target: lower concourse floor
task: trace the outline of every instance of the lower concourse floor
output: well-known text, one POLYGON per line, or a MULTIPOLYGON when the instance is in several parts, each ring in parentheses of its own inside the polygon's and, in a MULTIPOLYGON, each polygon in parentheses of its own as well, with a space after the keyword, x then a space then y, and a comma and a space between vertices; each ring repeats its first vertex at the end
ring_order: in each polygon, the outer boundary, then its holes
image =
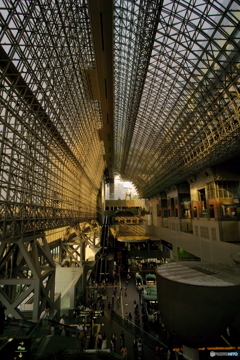
MULTIPOLYGON (((119 275, 117 278, 117 284, 112 282, 107 282, 106 289, 102 297, 102 301, 97 301, 97 309, 104 309, 104 315, 95 320, 94 333, 96 341, 94 345, 97 349, 97 334, 100 332, 102 336, 105 332, 107 339, 107 347, 111 350, 111 336, 113 332, 115 333, 117 338, 115 351, 119 354, 121 354, 122 342, 120 338, 121 333, 124 332, 124 343, 128 351, 128 358, 130 359, 137 358, 134 349, 134 339, 141 339, 143 344, 142 347, 142 358, 149 359, 147 358, 155 357, 155 348, 157 344, 165 348, 165 353, 167 348, 162 345, 167 343, 166 332, 159 322, 154 324, 143 321, 143 314, 140 297, 135 282, 135 275, 137 271, 122 271, 119 269, 119 275), (128 320, 130 312, 132 316, 132 321, 128 320), (157 339, 160 339, 163 343, 158 342, 157 339), (138 308, 139 312, 135 309, 138 308)), ((97 288, 94 286, 89 289, 90 294, 92 291, 94 299, 97 293, 101 293, 104 288, 100 286, 97 288)), ((147 274, 151 271, 145 270, 147 274)))
MULTIPOLYGON (((143 279, 150 273, 155 273, 155 268, 150 264, 141 267, 140 262, 137 267, 135 263, 131 262, 131 266, 116 265, 111 254, 108 254, 108 272, 106 276, 107 281, 105 285, 99 283, 88 287, 87 305, 91 306, 93 303, 96 310, 104 310, 104 315, 95 319, 94 332, 94 339, 93 347, 98 348, 97 338, 98 332, 102 335, 106 334, 106 344, 107 348, 112 349, 111 342, 111 336, 114 331, 117 338, 115 352, 121 355, 122 342, 120 338, 121 333, 124 332, 124 342, 128 351, 128 359, 143 359, 156 358, 156 346, 162 348, 161 355, 161 359, 181 357, 180 353, 172 351, 172 349, 181 349, 182 345, 178 339, 171 337, 165 328, 160 316, 153 322, 146 321, 144 314, 140 293, 136 286, 135 278, 136 274, 140 274, 143 279), (136 338, 142 339, 142 355, 138 357, 133 345, 136 338), (135 316, 137 306, 139 310, 139 316, 135 316), (130 312, 132 316, 132 321, 128 321, 130 312), (170 348, 172 352, 169 354, 170 348)), ((210 346, 216 351, 217 346, 223 351, 229 347, 229 344, 238 343, 235 337, 229 337, 226 332, 223 337, 215 339, 212 344, 204 344, 207 348, 204 350, 199 351, 199 358, 203 360, 210 358, 210 346)))

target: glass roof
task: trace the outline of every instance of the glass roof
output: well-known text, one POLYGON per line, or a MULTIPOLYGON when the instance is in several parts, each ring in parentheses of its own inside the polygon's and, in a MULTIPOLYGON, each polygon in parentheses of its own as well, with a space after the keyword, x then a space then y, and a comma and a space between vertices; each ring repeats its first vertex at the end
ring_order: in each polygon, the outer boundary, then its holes
POLYGON ((101 213, 101 190, 103 177, 109 179, 109 164, 114 164, 116 174, 133 183, 141 197, 150 197, 208 167, 240 152, 239 135, 240 17, 240 3, 236 0, 219 1, 215 0, 117 0, 113 3, 109 0, 38 0, 34 1, 0 0, 0 206, 0 231, 4 237, 19 236, 36 230, 51 229, 95 218, 101 213), (105 8, 106 3, 113 4, 113 11, 105 8), (106 21, 101 23, 96 15, 102 16, 106 21), (113 35, 109 30, 113 20, 113 35), (114 127, 114 153, 112 147, 114 127), (112 75, 112 54, 114 71, 112 75))
POLYGON ((0 161, 0 233, 5 238, 30 234, 37 229, 52 229, 96 218, 98 197, 105 167, 103 145, 100 141, 98 132, 102 125, 102 121, 99 102, 93 99, 89 79, 89 71, 93 66, 95 59, 91 36, 90 22, 87 3, 85 0, 68 1, 53 1, 49 0, 29 1, 0 0, 0 141, 1 156, 0 161))
POLYGON ((240 12, 239 1, 163 1, 116 1, 115 3, 114 19, 115 97, 115 165, 122 177, 132 181, 144 197, 148 197, 181 180, 207 166, 212 165, 226 157, 226 152, 239 150, 239 142, 233 135, 239 126, 239 106, 240 12), (225 134, 230 132, 233 136, 230 144, 226 147, 225 134))

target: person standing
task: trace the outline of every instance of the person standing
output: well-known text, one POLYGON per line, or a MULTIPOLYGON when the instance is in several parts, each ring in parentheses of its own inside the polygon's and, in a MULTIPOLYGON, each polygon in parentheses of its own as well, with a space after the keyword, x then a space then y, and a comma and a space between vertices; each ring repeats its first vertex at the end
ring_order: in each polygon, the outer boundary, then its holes
POLYGON ((79 323, 76 328, 78 331, 79 329, 79 336, 81 344, 82 345, 84 344, 85 334, 84 329, 84 325, 83 325, 79 323))
POLYGON ((41 321, 40 328, 41 326, 46 327, 48 327, 48 331, 50 332, 51 326, 50 326, 48 321, 49 317, 49 315, 50 307, 46 307, 44 311, 41 313, 39 321, 41 321))
POLYGON ((102 343, 101 348, 102 350, 107 349, 107 337, 105 331, 102 337, 102 343))
POLYGON ((111 350, 113 352, 115 352, 116 349, 115 344, 112 340, 113 339, 110 340, 111 350))
POLYGON ((83 326, 80 322, 76 327, 76 331, 77 329, 79 332, 79 337, 82 338, 83 336, 84 327, 83 326))
POLYGON ((143 348, 142 347, 142 343, 141 339, 139 339, 137 344, 138 358, 139 359, 143 358, 142 357, 142 352, 143 348))
POLYGON ((46 307, 44 311, 41 313, 40 318, 41 319, 45 319, 49 317, 49 315, 50 307, 46 307))
POLYGON ((87 336, 88 328, 86 325, 83 326, 84 330, 83 328, 84 332, 84 338, 88 337, 87 336))
POLYGON ((83 326, 80 322, 76 327, 77 330, 82 331, 83 331, 83 326))
POLYGON ((126 346, 123 346, 120 352, 122 357, 123 357, 123 360, 127 360, 128 351, 127 350, 126 346))
POLYGON ((63 314, 60 319, 60 324, 61 324, 60 326, 61 336, 65 336, 66 334, 65 325, 64 327, 65 323, 65 316, 66 318, 65 314, 63 314))
POLYGON ((162 348, 161 348, 157 346, 156 349, 155 353, 156 355, 156 360, 161 360, 161 354, 162 348))
POLYGON ((101 349, 102 343, 102 336, 100 332, 99 331, 97 338, 97 348, 100 349, 101 349))
POLYGON ((139 358, 138 357, 138 348, 137 350, 138 339, 139 338, 135 337, 133 343, 134 358, 135 359, 139 358))
POLYGON ((111 340, 112 350, 113 351, 115 352, 116 350, 116 346, 117 338, 115 334, 115 332, 113 332, 111 336, 111 340))
POLYGON ((101 309, 103 311, 104 311, 105 305, 103 301, 102 300, 101 309))
POLYGON ((120 348, 123 348, 125 345, 124 336, 124 332, 122 331, 120 335, 120 348))

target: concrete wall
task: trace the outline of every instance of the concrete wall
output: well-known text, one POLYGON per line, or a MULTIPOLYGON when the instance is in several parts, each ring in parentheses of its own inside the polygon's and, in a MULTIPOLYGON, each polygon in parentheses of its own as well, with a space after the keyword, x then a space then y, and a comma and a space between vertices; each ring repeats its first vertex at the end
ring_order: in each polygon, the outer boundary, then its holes
POLYGON ((206 169, 188 179, 187 182, 173 186, 148 201, 151 215, 151 221, 145 223, 146 229, 146 235, 161 239, 172 244, 173 248, 172 253, 174 260, 178 260, 178 247, 205 261, 209 261, 232 264, 231 254, 240 251, 240 223, 239 218, 222 217, 220 213, 221 208, 221 204, 240 204, 240 186, 238 187, 239 191, 233 194, 232 197, 215 199, 208 198, 207 188, 209 183, 220 180, 225 181, 240 181, 240 176, 239 171, 228 169, 225 165, 206 169), (189 192, 192 205, 191 217, 182 217, 181 214, 184 204, 179 203, 181 192, 188 194, 189 192), (161 204, 161 199, 168 199, 167 208, 170 213, 170 217, 165 217, 164 211, 166 204, 158 213, 157 209, 161 204), (200 200, 198 192, 205 188, 206 204, 203 212, 203 204, 200 200), (211 210, 210 205, 214 208, 214 214, 209 215, 211 210), (193 207, 196 206, 197 210, 194 217, 193 207), (178 217, 175 211, 178 207, 178 217), (172 200, 174 197, 174 205, 172 200))
POLYGON ((238 221, 228 221, 230 220, 221 223, 222 229, 222 240, 231 242, 232 241, 238 241, 240 240, 239 236, 240 232, 240 222, 238 221))
MULTIPOLYGON (((175 231, 171 229, 158 226, 146 226, 146 234, 169 242, 173 245, 173 250, 172 252, 174 260, 177 260, 178 253, 177 249, 181 248, 190 253, 200 258, 204 261, 218 262, 223 263, 229 264, 233 264, 233 260, 231 258, 231 254, 240 251, 240 246, 237 244, 232 244, 227 242, 219 241, 214 241, 210 239, 205 239, 195 235, 195 234, 178 231, 175 231)), ((203 225, 208 222, 202 221, 203 225)), ((214 220, 212 223, 214 224, 214 220)))
POLYGON ((58 267, 56 268, 55 289, 55 293, 61 293, 61 308, 74 308, 75 294, 75 286, 83 271, 82 268, 78 267, 58 267))
MULTIPOLYGON (((157 284, 158 302, 159 308, 163 322, 170 333, 176 336, 186 345, 192 347, 199 347, 206 343, 206 340, 222 334, 234 318, 238 312, 240 296, 240 286, 214 286, 214 281, 212 286, 203 286, 181 283, 165 277, 161 276, 161 268, 156 272, 157 278, 157 284)), ((168 265, 161 265, 164 267, 168 265)))

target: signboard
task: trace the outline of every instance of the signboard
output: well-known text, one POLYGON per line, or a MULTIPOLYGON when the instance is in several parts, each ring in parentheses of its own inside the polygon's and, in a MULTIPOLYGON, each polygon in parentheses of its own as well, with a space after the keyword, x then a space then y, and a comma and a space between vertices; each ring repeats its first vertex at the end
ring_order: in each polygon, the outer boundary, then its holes
POLYGON ((80 311, 79 315, 82 316, 92 316, 90 315, 97 316, 102 316, 104 315, 104 311, 98 311, 90 310, 88 311, 80 311))
POLYGON ((24 360, 29 359, 30 340, 31 339, 25 339, 21 338, 19 339, 14 339, 14 359, 17 360, 24 360))
POLYGON ((104 315, 104 311, 94 311, 95 316, 103 316, 104 315))

